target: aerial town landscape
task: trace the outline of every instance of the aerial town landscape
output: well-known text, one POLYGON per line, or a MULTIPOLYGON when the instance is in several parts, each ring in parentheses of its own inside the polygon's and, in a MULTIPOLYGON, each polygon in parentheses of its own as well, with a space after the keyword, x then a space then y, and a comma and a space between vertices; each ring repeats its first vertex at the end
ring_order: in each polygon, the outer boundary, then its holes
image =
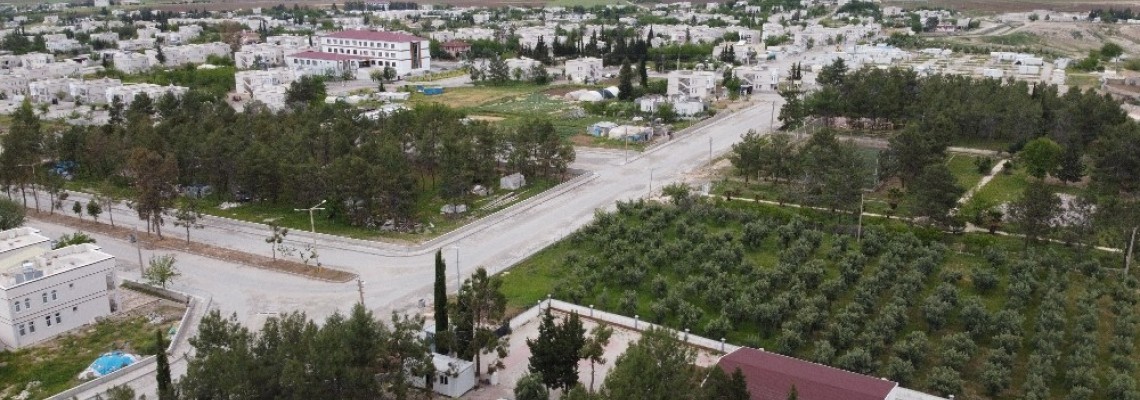
POLYGON ((771 400, 1140 399, 1140 272, 1133 268, 1140 225, 1140 1, 980 0, 498 1, 126 0, 17 0, 0 6, 0 302, 0 399, 756 399, 771 400))

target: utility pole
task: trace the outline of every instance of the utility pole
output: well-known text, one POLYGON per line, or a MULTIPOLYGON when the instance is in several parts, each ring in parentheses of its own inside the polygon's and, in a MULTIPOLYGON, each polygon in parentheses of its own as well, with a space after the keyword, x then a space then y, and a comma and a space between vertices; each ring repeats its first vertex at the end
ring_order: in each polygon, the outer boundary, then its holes
POLYGON ((648 194, 650 198, 651 196, 652 198, 653 188, 653 179, 654 169, 650 168, 650 169, 649 192, 648 194))
POLYGON ((128 239, 129 243, 135 244, 137 252, 140 269, 140 273, 144 271, 145 267, 144 268, 143 260, 141 252, 141 244, 139 239, 137 235, 137 225, 133 229, 133 233, 129 234, 128 239))
POLYGON ((712 153, 712 138, 710 135, 709 140, 709 160, 710 168, 713 162, 712 153))
POLYGON ((364 303, 364 299, 363 286, 364 282, 360 279, 358 277, 357 282, 360 305, 361 304, 363 307, 364 303))
POLYGON ((771 102, 770 124, 769 128, 773 131, 774 126, 774 121, 776 116, 775 111, 775 107, 776 103, 774 99, 771 102))
POLYGON ((455 259, 457 286, 457 294, 461 288, 461 278, 459 262, 460 252, 459 246, 454 246, 452 247, 455 251, 455 259))

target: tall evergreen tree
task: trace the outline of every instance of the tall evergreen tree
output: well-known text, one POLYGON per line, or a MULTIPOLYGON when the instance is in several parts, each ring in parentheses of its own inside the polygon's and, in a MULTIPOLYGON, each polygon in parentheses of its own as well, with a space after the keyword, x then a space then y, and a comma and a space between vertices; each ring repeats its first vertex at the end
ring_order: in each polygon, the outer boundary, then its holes
MULTIPOLYGON (((437 337, 445 332, 449 330, 448 315, 448 305, 445 276, 446 270, 446 265, 442 257, 442 250, 437 250, 435 261, 434 307, 435 311, 435 330, 437 337)), ((444 346, 440 346, 442 341, 436 340, 436 351, 442 354, 447 354, 449 349, 444 346)))
POLYGON ((156 330, 156 360, 157 370, 156 375, 158 400, 174 400, 178 398, 172 380, 170 367, 166 352, 166 344, 163 337, 162 330, 156 330))
POLYGON ((646 62, 646 56, 642 55, 639 61, 638 66, 639 81, 642 88, 648 88, 648 76, 646 62))
POLYGON ((578 315, 573 312, 561 324, 555 325, 553 315, 548 307, 539 326, 539 336, 533 340, 527 339, 527 346, 531 350, 530 367, 530 373, 540 374, 545 385, 554 389, 560 388, 568 390, 578 383, 578 362, 581 357, 581 351, 585 343, 585 331, 578 315))
POLYGON ((628 58, 624 58, 619 73, 619 84, 618 89, 619 91, 618 96, 619 100, 628 101, 633 100, 633 86, 632 82, 633 78, 633 72, 631 68, 630 61, 628 58))

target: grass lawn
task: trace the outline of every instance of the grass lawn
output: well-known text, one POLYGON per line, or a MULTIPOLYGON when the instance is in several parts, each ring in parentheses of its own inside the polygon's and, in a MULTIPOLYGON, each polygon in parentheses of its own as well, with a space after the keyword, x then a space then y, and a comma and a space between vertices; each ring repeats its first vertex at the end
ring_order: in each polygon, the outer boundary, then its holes
POLYGON ((994 44, 1010 46, 1024 46, 1037 44, 1041 42, 1041 38, 1033 34, 1025 32, 1016 32, 1008 35, 992 36, 986 36, 982 38, 983 42, 994 44))
POLYGON ((947 165, 956 178, 959 187, 968 190, 976 185, 981 179, 983 175, 978 172, 977 167, 975 163, 978 157, 974 156, 959 154, 949 154, 947 165))
POLYGON ((120 350, 144 357, 155 352, 155 330, 162 330, 165 334, 176 322, 153 325, 144 317, 139 316, 122 321, 105 321, 79 329, 73 333, 60 336, 45 344, 12 352, 0 352, 0 363, 5 364, 0 370, 0 389, 6 395, 14 395, 20 392, 29 381, 40 381, 42 386, 33 392, 31 399, 45 398, 80 383, 76 376, 101 354, 115 350, 120 350))
MULTIPOLYGON (((649 203, 629 203, 500 274, 511 313, 520 311, 549 296, 625 315, 633 315, 677 329, 688 328, 705 337, 726 337, 730 343, 759 347, 876 376, 891 377, 886 366, 900 342, 912 332, 923 332, 930 341, 920 364, 903 379, 906 386, 932 392, 931 371, 942 364, 943 340, 953 334, 970 331, 955 307, 943 326, 932 325, 923 306, 937 291, 949 287, 960 301, 978 301, 989 315, 1013 311, 1022 318, 1019 348, 1015 349, 1010 388, 988 397, 981 384, 982 365, 995 345, 995 333, 970 334, 977 348, 967 352, 961 371, 959 397, 1009 399, 1022 398, 1029 356, 1036 353, 1037 320, 1043 292, 1056 288, 1065 299, 1064 320, 1077 319, 1077 300, 1092 288, 1102 294, 1094 305, 1100 312, 1095 374, 1103 380, 1110 365, 1107 344, 1113 328, 1111 287, 1119 282, 1097 274, 1119 274, 1120 255, 1098 252, 1081 255, 1064 246, 1042 245, 1032 251, 1045 257, 1026 257, 1020 239, 984 234, 954 235, 877 218, 866 219, 863 242, 835 234, 852 224, 848 217, 744 202, 719 202, 693 205, 692 211, 649 203), (1028 267, 1040 286, 1023 306, 1010 301, 1012 271, 1028 267), (867 349, 865 340, 883 340, 868 364, 844 365, 847 350, 867 349), (975 269, 992 268, 998 278, 992 290, 974 285, 975 269), (819 359, 815 352, 819 343, 829 341, 838 351, 819 359), (1006 259, 991 267, 986 252, 1002 254, 1006 259), (857 302, 865 305, 854 319, 844 317, 857 302), (758 235, 749 240, 745 224, 760 226, 758 235), (776 307, 775 322, 764 320, 766 307, 776 307), (903 309, 890 318, 884 310, 898 306, 903 297, 903 309), (1100 263, 1091 269, 1079 267, 1084 262, 1100 263), (884 330, 881 324, 899 324, 884 330)), ((1062 324, 1059 349, 1069 349, 1073 324, 1062 324)), ((1063 399, 1070 388, 1054 384, 1048 398, 1063 399)), ((1065 364, 1058 361, 1052 366, 1064 372, 1065 364)), ((1133 353, 1130 359, 1136 363, 1140 353, 1133 353)))
MULTIPOLYGON (((998 174, 991 180, 977 193, 971 199, 966 208, 991 207, 1014 201, 1020 198, 1026 187, 1037 179, 1028 175, 1024 169, 1016 168, 1010 173, 1002 172, 998 174)), ((1080 194, 1080 187, 1060 185, 1048 183, 1057 193, 1080 194)))
POLYGON ((445 88, 443 94, 430 96, 419 93, 413 93, 408 102, 411 107, 416 104, 437 102, 455 108, 463 109, 477 107, 508 98, 535 93, 548 88, 548 86, 542 86, 522 84, 503 86, 484 86, 445 88))

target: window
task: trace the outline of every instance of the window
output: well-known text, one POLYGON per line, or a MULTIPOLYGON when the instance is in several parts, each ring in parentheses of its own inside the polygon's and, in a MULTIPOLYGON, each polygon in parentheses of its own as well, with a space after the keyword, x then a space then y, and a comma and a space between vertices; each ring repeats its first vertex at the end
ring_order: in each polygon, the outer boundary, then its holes
POLYGON ((30 333, 34 333, 35 332, 35 328, 34 321, 29 321, 28 324, 29 331, 30 333))
POLYGON ((74 288, 74 283, 70 283, 69 286, 69 288, 74 288))
POLYGON ((24 336, 26 333, 25 328, 25 324, 19 324, 19 334, 20 336, 24 336))
POLYGON ((47 303, 48 301, 48 293, 44 292, 46 293, 42 293, 42 297, 43 303, 47 303))
POLYGON ((57 324, 61 322, 61 318, 60 313, 59 314, 58 312, 54 314, 55 321, 57 324))
POLYGON ((439 383, 445 385, 447 385, 449 381, 449 379, 447 375, 439 375, 439 383))
POLYGON ((77 306, 74 306, 72 310, 74 311, 72 312, 77 312, 78 308, 77 306))
POLYGON ((53 300, 57 300, 57 292, 56 290, 52 290, 51 295, 51 299, 53 300))
POLYGON ((25 298, 25 307, 26 309, 30 309, 31 307, 30 298, 25 298))
POLYGON ((51 316, 50 315, 46 315, 45 318, 45 323, 47 324, 45 325, 50 327, 52 324, 51 316))
POLYGON ((21 305, 19 301, 18 300, 14 302, 15 306, 15 311, 17 312, 21 311, 21 305))

